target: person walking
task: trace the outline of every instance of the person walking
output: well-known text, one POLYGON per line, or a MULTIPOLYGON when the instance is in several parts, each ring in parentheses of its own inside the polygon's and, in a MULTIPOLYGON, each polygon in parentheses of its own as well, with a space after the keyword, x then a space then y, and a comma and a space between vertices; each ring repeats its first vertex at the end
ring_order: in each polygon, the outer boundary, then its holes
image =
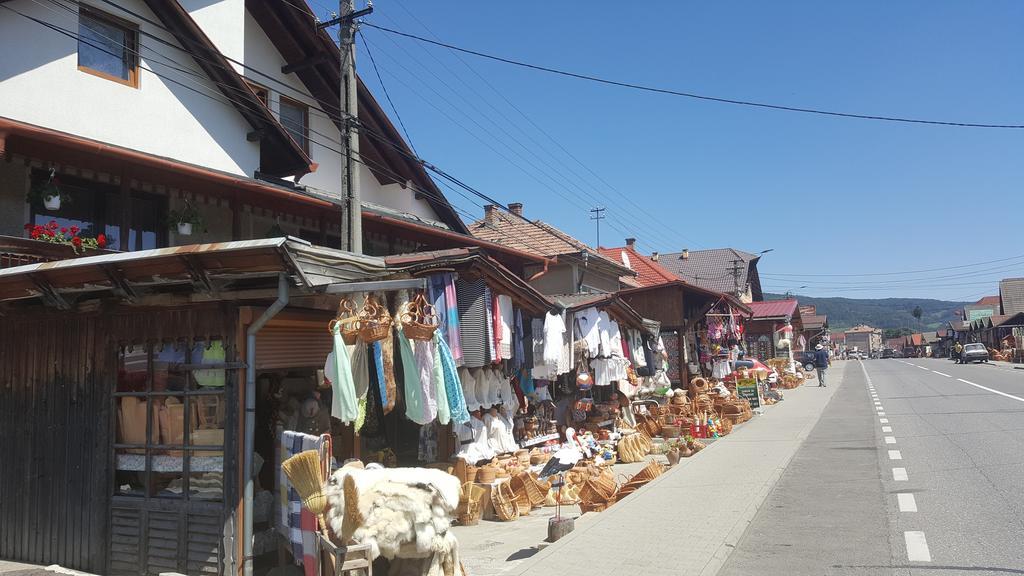
POLYGON ((963 348, 962 344, 957 340, 954 346, 954 359, 956 364, 962 364, 962 358, 963 348))
POLYGON ((828 352, 820 343, 815 346, 814 362, 817 372, 819 383, 819 387, 825 387, 826 385, 825 377, 827 368, 831 366, 830 357, 828 352))

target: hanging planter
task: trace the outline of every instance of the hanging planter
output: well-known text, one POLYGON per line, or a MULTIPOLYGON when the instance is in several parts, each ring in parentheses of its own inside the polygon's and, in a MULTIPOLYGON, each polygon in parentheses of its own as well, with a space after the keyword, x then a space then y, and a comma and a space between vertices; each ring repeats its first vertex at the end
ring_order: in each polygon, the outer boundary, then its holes
POLYGON ((183 236, 191 236, 195 229, 204 229, 203 218, 199 212, 188 199, 184 199, 184 207, 180 210, 172 210, 168 215, 169 226, 177 231, 178 235, 183 236))
POLYGON ((58 179, 56 175, 55 170, 51 168, 48 175, 45 179, 39 179, 34 181, 26 196, 26 200, 31 204, 35 206, 41 206, 48 211, 56 211, 60 209, 63 201, 69 201, 70 199, 60 188, 58 179))

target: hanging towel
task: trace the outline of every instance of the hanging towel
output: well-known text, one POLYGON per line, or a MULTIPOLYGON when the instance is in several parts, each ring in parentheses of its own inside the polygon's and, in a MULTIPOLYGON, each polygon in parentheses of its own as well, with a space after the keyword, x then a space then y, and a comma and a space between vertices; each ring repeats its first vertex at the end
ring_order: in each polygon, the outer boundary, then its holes
POLYGON ((463 362, 463 357, 460 332, 460 320, 457 295, 455 285, 455 274, 448 273, 444 275, 445 279, 445 296, 447 304, 447 320, 446 324, 447 340, 452 356, 457 366, 461 366, 463 362))
POLYGON ((500 327, 501 334, 499 342, 501 357, 503 359, 513 359, 513 354, 514 312, 511 297, 506 295, 498 295, 496 300, 498 311, 498 322, 495 326, 500 327))
POLYGON ((424 341, 414 340, 412 344, 417 370, 418 384, 423 402, 420 419, 424 422, 429 422, 437 418, 438 410, 436 393, 433 383, 433 341, 424 341))
POLYGON ((370 346, 370 355, 372 358, 372 366, 370 371, 371 381, 378 391, 378 397, 383 403, 383 399, 387 397, 387 391, 384 373, 384 369, 382 345, 381 341, 375 341, 370 346))
POLYGON ((331 414, 346 424, 353 422, 357 416, 357 398, 349 358, 348 348, 345 344, 340 333, 340 326, 335 322, 333 330, 333 339, 334 349, 328 356, 325 368, 325 377, 331 382, 332 392, 332 399, 331 414))
POLYGON ((443 370, 445 391, 447 396, 451 420, 456 423, 462 423, 468 421, 469 415, 458 370, 456 366, 450 350, 444 338, 435 333, 435 343, 439 352, 441 365, 443 370))
POLYGON ((367 345, 361 338, 357 338, 356 343, 348 347, 353 381, 357 398, 364 398, 369 387, 369 361, 367 351, 367 345))
POLYGON ((456 284, 459 320, 459 329, 463 358, 463 365, 472 368, 482 367, 490 362, 490 357, 488 353, 490 332, 487 328, 489 313, 486 284, 482 279, 472 280, 464 280, 460 279, 456 284))
POLYGON ((397 387, 396 378, 394 370, 394 337, 393 333, 381 342, 381 352, 384 376, 384 390, 382 398, 382 409, 384 415, 388 414, 394 409, 397 399, 397 387))
MULTIPOLYGON (((280 494, 282 504, 278 518, 278 530, 291 544, 295 565, 303 565, 304 576, 314 576, 319 574, 319 562, 316 556, 317 523, 315 515, 303 506, 298 492, 293 488, 283 470, 278 462, 280 494)), ((318 437, 292 431, 284 431, 281 438, 281 462, 295 455, 308 450, 319 450, 329 436, 318 437)))
POLYGON ((528 366, 527 361, 526 348, 524 345, 524 327, 521 309, 515 308, 514 313, 513 340, 513 369, 519 369, 528 366))
POLYGON ((499 295, 491 295, 491 322, 493 341, 493 347, 492 362, 496 363, 507 358, 507 356, 502 354, 502 339, 503 337, 501 311, 499 305, 499 295))
POLYGON ((397 331, 403 377, 403 386, 406 408, 406 418, 420 425, 427 424, 430 420, 423 420, 425 410, 424 406, 425 402, 419 381, 419 373, 413 349, 409 340, 401 331, 397 331))
POLYGON ((444 369, 442 365, 440 351, 436 343, 438 339, 435 331, 435 339, 430 343, 433 354, 432 369, 432 385, 435 394, 437 410, 437 421, 443 425, 448 425, 451 421, 451 415, 445 383, 444 369))

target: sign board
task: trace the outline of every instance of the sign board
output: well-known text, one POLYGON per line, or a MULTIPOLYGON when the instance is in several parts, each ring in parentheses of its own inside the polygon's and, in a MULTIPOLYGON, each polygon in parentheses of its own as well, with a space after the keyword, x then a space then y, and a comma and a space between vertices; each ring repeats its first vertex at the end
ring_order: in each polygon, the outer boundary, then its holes
POLYGON ((968 310, 968 321, 972 321, 993 316, 995 311, 991 308, 984 309, 968 310))
POLYGON ((752 409, 760 408, 760 403, 759 388, 755 379, 742 379, 738 380, 736 389, 738 397, 748 400, 752 409))

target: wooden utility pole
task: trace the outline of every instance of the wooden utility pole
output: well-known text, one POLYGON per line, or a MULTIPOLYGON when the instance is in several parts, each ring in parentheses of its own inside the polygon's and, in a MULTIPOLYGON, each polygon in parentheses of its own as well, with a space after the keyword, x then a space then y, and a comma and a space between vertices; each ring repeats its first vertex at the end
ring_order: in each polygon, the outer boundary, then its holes
POLYGON ((341 82, 340 87, 340 105, 343 115, 342 119, 344 155, 342 166, 342 197, 341 249, 362 254, 361 198, 356 158, 359 154, 358 132, 355 128, 358 119, 357 92, 357 81, 355 71, 355 39, 357 18, 372 13, 372 3, 364 9, 355 11, 354 0, 339 0, 339 8, 340 16, 319 25, 323 27, 340 24, 339 36, 341 56, 340 63, 341 82))

